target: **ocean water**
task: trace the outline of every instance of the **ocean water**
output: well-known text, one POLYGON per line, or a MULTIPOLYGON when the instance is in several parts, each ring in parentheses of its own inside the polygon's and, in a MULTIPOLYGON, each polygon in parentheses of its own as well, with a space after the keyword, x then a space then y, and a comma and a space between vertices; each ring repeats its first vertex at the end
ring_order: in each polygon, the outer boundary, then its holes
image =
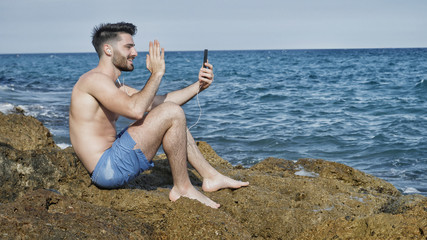
MULTIPOLYGON (((187 116, 188 125, 195 124, 201 111, 201 120, 192 130, 196 140, 207 141, 220 156, 234 164, 250 166, 268 157, 275 157, 293 160, 301 158, 318 158, 342 163, 389 181, 404 193, 417 193, 427 195, 427 49, 352 49, 348 50, 274 50, 252 51, 209 51, 209 61, 214 65, 215 81, 210 88, 199 95, 199 105, 194 98, 184 106, 187 116)), ((27 114, 40 119, 53 134, 56 143, 63 147, 70 146, 68 130, 68 109, 72 87, 79 76, 97 65, 97 55, 93 53, 74 53, 68 54, 38 54, 0 55, 0 111, 8 113, 16 106, 23 108, 27 114)), ((159 90, 160 94, 184 87, 196 80, 203 57, 203 51, 187 52, 166 52, 166 72, 159 90)), ((149 76, 145 66, 144 52, 134 61, 136 69, 130 73, 123 73, 120 79, 133 87, 142 88, 149 76)), ((122 117, 117 124, 119 130, 132 122, 122 117)))

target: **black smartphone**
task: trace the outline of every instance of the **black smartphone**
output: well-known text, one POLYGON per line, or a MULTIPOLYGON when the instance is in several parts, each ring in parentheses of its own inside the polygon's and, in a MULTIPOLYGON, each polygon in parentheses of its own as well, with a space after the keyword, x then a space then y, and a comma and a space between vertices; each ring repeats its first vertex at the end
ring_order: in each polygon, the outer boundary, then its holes
POLYGON ((208 55, 208 49, 205 49, 204 52, 204 54, 203 67, 207 68, 209 68, 205 66, 206 61, 207 63, 208 55))

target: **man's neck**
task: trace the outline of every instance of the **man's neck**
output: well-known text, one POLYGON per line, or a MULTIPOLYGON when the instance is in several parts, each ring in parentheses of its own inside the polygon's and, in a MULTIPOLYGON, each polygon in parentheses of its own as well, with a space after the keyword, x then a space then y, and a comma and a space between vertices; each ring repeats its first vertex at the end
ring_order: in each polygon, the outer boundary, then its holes
POLYGON ((110 76, 113 81, 116 81, 119 77, 121 75, 121 71, 117 68, 109 61, 108 61, 105 59, 101 59, 99 62, 98 67, 97 67, 99 70, 100 71, 109 76, 110 76))

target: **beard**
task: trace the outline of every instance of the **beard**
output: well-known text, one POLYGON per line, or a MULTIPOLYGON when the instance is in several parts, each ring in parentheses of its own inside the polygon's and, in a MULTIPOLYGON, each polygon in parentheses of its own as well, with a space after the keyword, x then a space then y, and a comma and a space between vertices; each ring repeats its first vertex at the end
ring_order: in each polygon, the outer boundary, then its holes
POLYGON ((116 68, 117 67, 120 71, 132 71, 134 70, 134 66, 133 64, 129 64, 127 60, 128 60, 127 57, 116 54, 117 55, 114 55, 112 62, 116 68))

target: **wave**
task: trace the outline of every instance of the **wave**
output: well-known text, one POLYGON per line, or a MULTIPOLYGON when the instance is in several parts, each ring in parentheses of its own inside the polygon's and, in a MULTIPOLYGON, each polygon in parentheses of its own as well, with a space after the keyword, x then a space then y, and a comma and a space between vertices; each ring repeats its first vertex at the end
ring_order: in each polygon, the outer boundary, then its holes
POLYGON ((0 85, 0 91, 13 91, 15 90, 13 85, 0 85))
POLYGON ((425 79, 421 79, 420 81, 416 83, 415 88, 419 89, 417 88, 423 89, 427 88, 427 81, 425 79))
POLYGON ((415 188, 413 187, 405 187, 407 188, 403 189, 403 193, 406 194, 417 194, 422 193, 415 188))
POLYGON ((64 112, 66 112, 67 111, 60 108, 62 107, 58 105, 54 105, 44 104, 46 105, 38 104, 30 104, 28 105, 24 104, 14 105, 10 103, 0 103, 0 112, 4 113, 5 114, 16 113, 17 111, 21 112, 22 111, 25 115, 32 116, 39 119, 39 120, 44 121, 49 119, 51 121, 56 119, 60 119, 64 118, 64 112))
POLYGON ((3 114, 7 114, 13 112, 14 112, 15 106, 13 104, 7 103, 0 103, 0 112, 5 113, 3 114))
POLYGON ((72 144, 63 143, 59 143, 56 145, 62 149, 65 149, 72 146, 70 145, 72 144))

